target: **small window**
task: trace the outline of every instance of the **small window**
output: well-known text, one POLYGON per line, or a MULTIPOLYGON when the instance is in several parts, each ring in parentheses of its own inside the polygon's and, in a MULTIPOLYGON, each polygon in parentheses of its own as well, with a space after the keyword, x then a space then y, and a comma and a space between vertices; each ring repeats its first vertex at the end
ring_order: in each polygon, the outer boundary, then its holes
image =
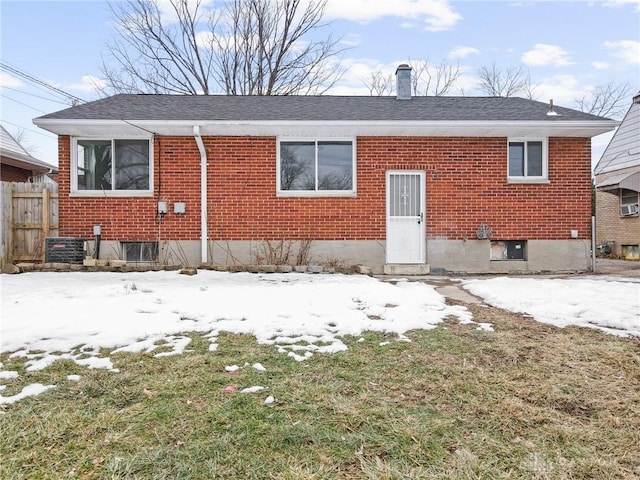
POLYGON ((103 193, 124 192, 149 192, 151 183, 151 170, 150 139, 76 139, 73 176, 75 192, 99 192, 103 193))
POLYGON ((509 180, 517 182, 529 182, 542 181, 547 179, 547 144, 546 140, 524 140, 510 139, 508 145, 508 176, 509 180))
POLYGON ((635 191, 626 189, 620 189, 620 216, 639 216, 639 193, 635 191))
POLYGON ((526 241, 520 240, 509 240, 505 241, 491 241, 490 260, 494 261, 511 260, 526 260, 526 241))
POLYGON ((158 259, 158 242, 122 242, 123 258, 127 263, 155 263, 158 259))
POLYGON ((355 165, 354 144, 353 140, 304 140, 288 141, 281 140, 278 145, 278 192, 284 194, 309 195, 340 195, 351 194, 355 192, 355 165))
POLYGON ((621 245, 621 251, 622 257, 628 260, 640 260, 640 245, 621 245))

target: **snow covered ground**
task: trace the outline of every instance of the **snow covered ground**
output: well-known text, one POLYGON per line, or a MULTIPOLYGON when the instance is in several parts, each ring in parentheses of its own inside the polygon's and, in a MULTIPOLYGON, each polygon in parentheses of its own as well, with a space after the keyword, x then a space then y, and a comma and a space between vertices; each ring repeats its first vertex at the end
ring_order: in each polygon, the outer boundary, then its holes
MULTIPOLYGON (((351 275, 270 274, 266 275, 201 271, 195 276, 180 275, 176 272, 121 273, 29 273, 2 277, 2 322, 0 332, 0 351, 12 353, 12 357, 25 357, 28 372, 39 370, 60 359, 70 359, 85 367, 114 369, 110 357, 98 353, 104 348, 114 352, 154 351, 162 347, 157 356, 181 354, 188 347, 189 339, 184 332, 200 332, 210 339, 210 350, 217 350, 217 338, 220 332, 253 334, 258 342, 271 345, 300 362, 317 353, 334 353, 348 349, 342 338, 346 335, 360 336, 363 331, 395 332, 399 341, 411 341, 404 334, 412 329, 431 329, 448 317, 456 317, 461 323, 474 323, 470 311, 463 307, 447 305, 444 298, 427 284, 407 281, 383 282, 367 276, 351 275)), ((532 315, 534 319, 563 326, 572 324, 597 328, 616 335, 640 336, 640 284, 589 278, 571 280, 514 278, 463 280, 464 288, 495 306, 532 315)), ((26 387, 18 396, 0 397, 0 403, 9 403, 53 387, 37 384, 26 387)), ((0 363, 0 391, 18 376, 17 372, 3 371, 0 363)), ((491 331, 489 324, 476 324, 476 328, 491 331)))
POLYGON ((584 277, 572 279, 556 279, 498 277, 489 279, 462 281, 463 287, 471 293, 483 299, 485 303, 507 310, 530 315, 537 321, 551 324, 560 327, 572 325, 599 329, 607 333, 622 336, 640 336, 640 278, 622 280, 614 277, 584 277))

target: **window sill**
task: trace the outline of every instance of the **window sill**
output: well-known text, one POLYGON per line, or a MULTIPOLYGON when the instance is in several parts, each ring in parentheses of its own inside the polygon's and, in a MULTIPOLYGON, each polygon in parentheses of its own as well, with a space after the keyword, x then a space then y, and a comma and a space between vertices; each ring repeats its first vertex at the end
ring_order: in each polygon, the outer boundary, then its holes
POLYGON ((516 177, 508 177, 507 182, 509 184, 550 184, 551 182, 546 178, 538 178, 516 177))
POLYGON ((70 193, 69 197, 88 198, 114 198, 141 197, 149 198, 154 196, 154 193, 151 191, 75 191, 70 193))
POLYGON ((307 191, 309 192, 301 191, 290 192, 286 191, 276 191, 276 197, 281 198, 357 198, 357 193, 353 191, 339 192, 329 191, 325 192, 315 191, 307 191))

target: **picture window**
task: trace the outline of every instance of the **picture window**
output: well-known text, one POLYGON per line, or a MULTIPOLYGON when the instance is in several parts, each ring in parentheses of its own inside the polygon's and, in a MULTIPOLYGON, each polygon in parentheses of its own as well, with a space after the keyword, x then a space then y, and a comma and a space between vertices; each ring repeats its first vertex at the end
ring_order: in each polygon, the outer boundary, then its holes
POLYGON ((355 192, 355 142, 351 140, 281 140, 278 145, 278 192, 283 194, 314 195, 347 195, 355 192))
POLYGON ((151 188, 151 148, 149 139, 76 139, 73 168, 74 192, 90 192, 95 191, 108 193, 119 192, 149 192, 151 188))

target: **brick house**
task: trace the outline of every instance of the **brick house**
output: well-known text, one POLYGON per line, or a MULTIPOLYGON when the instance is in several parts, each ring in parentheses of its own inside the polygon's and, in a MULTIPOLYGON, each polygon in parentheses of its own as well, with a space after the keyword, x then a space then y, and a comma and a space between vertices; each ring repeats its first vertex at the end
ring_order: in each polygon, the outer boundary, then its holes
POLYGON ((9 133, 4 127, 0 126, 0 181, 9 182, 44 182, 55 181, 57 174, 57 168, 30 155, 9 133))
POLYGON ((640 191, 640 91, 633 99, 632 103, 622 122, 605 150, 594 171, 596 187, 596 240, 605 254, 609 252, 627 259, 640 259, 640 215, 639 211, 640 191))
POLYGON ((93 226, 100 226, 103 257, 119 256, 128 261, 149 261, 156 251, 162 259, 174 255, 193 263, 233 264, 262 262, 265 251, 291 241, 294 248, 310 246, 308 261, 320 264, 366 265, 375 273, 483 272, 588 270, 590 262, 591 137, 614 129, 616 121, 520 98, 441 97, 410 97, 410 68, 402 66, 397 71, 398 97, 117 95, 36 118, 34 124, 59 135, 59 181, 60 233, 65 236, 91 238, 93 226))

